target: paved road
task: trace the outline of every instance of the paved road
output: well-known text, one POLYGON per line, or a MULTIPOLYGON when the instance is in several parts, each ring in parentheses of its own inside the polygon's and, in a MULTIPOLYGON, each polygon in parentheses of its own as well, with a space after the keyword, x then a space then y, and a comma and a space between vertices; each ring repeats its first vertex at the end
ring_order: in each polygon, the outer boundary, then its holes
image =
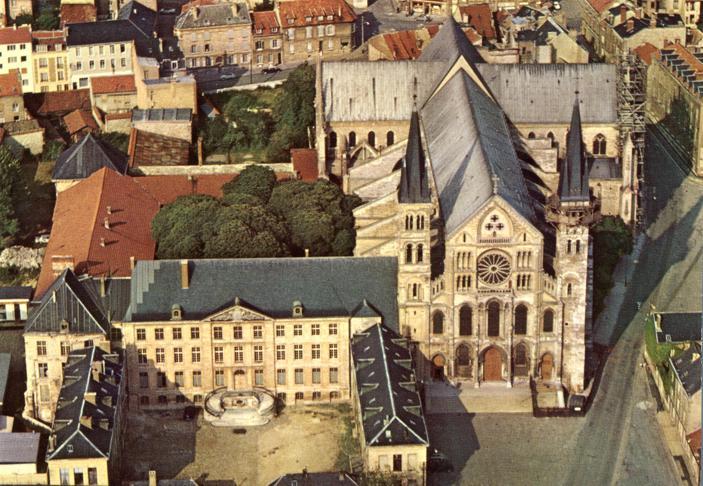
POLYGON ((196 70, 192 72, 196 78, 199 91, 204 92, 213 92, 218 90, 251 84, 273 81, 284 81, 295 67, 286 68, 276 73, 270 74, 266 74, 257 69, 252 72, 248 70, 237 66, 229 66, 220 68, 204 68, 196 70))
POLYGON ((656 402, 648 385, 645 370, 637 365, 642 362, 644 312, 653 302, 661 309, 681 310, 700 300, 703 247, 703 183, 685 177, 660 142, 650 135, 646 162, 648 191, 647 220, 649 224, 646 234, 641 237, 641 252, 638 257, 626 260, 615 272, 616 290, 610 297, 596 333, 599 343, 614 346, 607 360, 590 412, 583 418, 555 419, 537 419, 524 415, 461 414, 429 415, 428 422, 433 445, 449 455, 458 471, 433 476, 429 484, 523 484, 664 486, 682 484, 680 471, 667 450, 655 417, 656 402), (638 301, 643 303, 639 312, 635 309, 638 301))

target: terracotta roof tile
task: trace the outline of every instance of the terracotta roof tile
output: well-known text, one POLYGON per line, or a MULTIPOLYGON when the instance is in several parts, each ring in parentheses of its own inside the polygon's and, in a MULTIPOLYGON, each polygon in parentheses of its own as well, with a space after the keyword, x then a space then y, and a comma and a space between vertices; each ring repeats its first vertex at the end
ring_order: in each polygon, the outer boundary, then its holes
POLYGON ((95 22, 97 18, 97 10, 94 4, 62 4, 60 10, 61 26, 71 24, 89 22, 95 22))
POLYGON ((72 135, 86 128, 93 130, 97 130, 98 126, 90 111, 84 110, 74 110, 63 117, 63 121, 69 134, 72 135))
POLYGON ((197 175, 189 177, 185 175, 160 175, 137 177, 132 179, 145 190, 162 205, 170 203, 180 196, 194 194, 203 194, 218 198, 222 196, 222 185, 232 180, 234 176, 231 174, 217 174, 213 175, 197 175))
POLYGON ((63 30, 56 30, 54 31, 33 31, 31 35, 35 45, 65 45, 65 36, 63 30))
POLYGON ((251 12, 253 35, 256 36, 268 36, 274 34, 280 33, 280 27, 275 12, 271 11, 261 11, 257 12, 251 12))
POLYGON ((279 9, 281 22, 284 29, 293 26, 303 26, 323 24, 330 24, 354 22, 357 17, 350 5, 343 0, 293 0, 279 3, 279 9), (311 21, 306 21, 307 17, 311 21))
POLYGON ((488 3, 469 5, 458 7, 463 21, 467 22, 469 26, 473 27, 478 34, 489 40, 492 40, 496 38, 496 33, 493 24, 493 15, 488 3))
POLYGON ((93 94, 127 93, 136 92, 136 88, 134 75, 117 75, 115 76, 104 76, 91 78, 91 86, 93 94))
POLYGON ((643 43, 643 44, 634 49, 635 54, 640 57, 645 64, 650 65, 654 57, 655 58, 659 58, 659 52, 658 48, 650 43, 643 43))
POLYGON ((131 133, 130 142, 130 167, 158 165, 184 165, 188 164, 190 155, 190 144, 184 140, 159 134, 133 129, 131 133))
POLYGON ((291 158, 294 170, 303 181, 308 182, 313 182, 317 180, 319 175, 318 168, 317 153, 315 149, 291 149, 291 158))
POLYGON ((62 115, 78 109, 90 110, 91 106, 89 89, 81 89, 68 91, 40 93, 27 94, 25 97, 26 104, 30 111, 38 115, 46 116, 51 115, 62 115))
POLYGON ((13 26, 14 27, 0 28, 0 44, 10 44, 31 43, 32 36, 31 35, 31 29, 27 26, 23 26, 19 27, 13 26))
POLYGON ((6 74, 0 75, 0 97, 11 96, 22 96, 22 89, 19 72, 18 70, 11 70, 6 74))
POLYGON ((610 5, 614 3, 614 1, 612 0, 587 0, 588 2, 595 11, 600 14, 601 13, 605 11, 610 5))

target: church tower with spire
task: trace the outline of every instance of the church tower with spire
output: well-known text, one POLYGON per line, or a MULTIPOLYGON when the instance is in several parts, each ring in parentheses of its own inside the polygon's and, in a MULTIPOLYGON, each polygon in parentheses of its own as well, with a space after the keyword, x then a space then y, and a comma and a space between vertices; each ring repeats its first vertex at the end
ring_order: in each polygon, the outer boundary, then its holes
POLYGON ((412 113, 406 151, 401 161, 401 176, 397 194, 398 200, 397 239, 399 264, 398 283, 399 287, 398 298, 401 311, 400 320, 400 329, 403 335, 421 343, 427 342, 429 338, 429 312, 431 296, 430 277, 431 273, 430 250, 431 238, 430 225, 433 209, 425 149, 423 145, 419 115, 415 106, 412 113))
POLYGON ((561 367, 561 379, 568 388, 577 392, 582 391, 585 385, 585 372, 586 352, 591 333, 591 252, 589 225, 593 222, 594 216, 589 190, 589 167, 582 136, 579 100, 577 96, 573 109, 571 122, 567 138, 566 156, 561 165, 559 184, 557 194, 551 200, 549 218, 556 228, 556 243, 555 266, 559 296, 562 303, 562 313, 561 317, 563 341, 563 351, 561 367))

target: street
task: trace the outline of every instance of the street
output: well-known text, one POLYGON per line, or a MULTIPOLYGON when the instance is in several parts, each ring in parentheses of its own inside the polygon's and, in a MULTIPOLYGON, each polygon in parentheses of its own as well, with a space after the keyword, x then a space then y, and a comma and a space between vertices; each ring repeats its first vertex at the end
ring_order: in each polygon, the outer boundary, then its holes
POLYGON ((448 414, 427 416, 433 445, 447 454, 454 464, 455 472, 438 474, 430 478, 430 484, 478 484, 648 485, 667 485, 682 484, 682 472, 674 462, 664 442, 655 416, 657 404, 649 386, 645 369, 639 366, 643 359, 643 319, 651 303, 663 310, 684 310, 700 298, 703 242, 703 183, 685 176, 666 151, 666 147, 650 132, 647 142, 646 168, 647 196, 646 212, 648 224, 646 233, 640 237, 639 251, 624 259, 615 271, 616 284, 594 329, 596 343, 611 348, 591 407, 586 417, 539 419, 523 414, 448 414), (456 431, 461 431, 462 441, 452 440, 456 431), (641 309, 637 310, 636 302, 642 302, 641 309))

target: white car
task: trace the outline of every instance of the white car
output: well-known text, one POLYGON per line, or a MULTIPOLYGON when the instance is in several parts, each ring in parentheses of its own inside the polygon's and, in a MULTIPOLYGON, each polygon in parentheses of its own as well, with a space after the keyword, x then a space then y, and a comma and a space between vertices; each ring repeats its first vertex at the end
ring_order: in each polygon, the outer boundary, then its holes
POLYGON ((220 75, 220 78, 221 80, 236 79, 236 75, 232 73, 228 73, 230 74, 224 74, 220 75))
POLYGON ((159 10, 159 13, 164 14, 174 14, 176 13, 176 9, 174 8, 163 8, 159 10))

